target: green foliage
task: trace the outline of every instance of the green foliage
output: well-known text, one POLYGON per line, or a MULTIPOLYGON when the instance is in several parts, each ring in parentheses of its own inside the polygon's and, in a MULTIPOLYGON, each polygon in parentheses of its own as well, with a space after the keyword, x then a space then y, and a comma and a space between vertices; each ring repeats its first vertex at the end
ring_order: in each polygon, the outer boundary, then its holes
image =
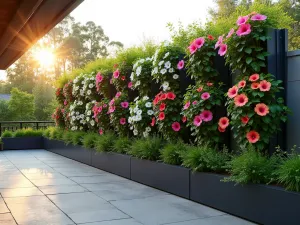
POLYGON ((95 141, 95 146, 94 146, 97 152, 108 152, 113 151, 114 145, 114 144, 116 137, 112 132, 106 132, 106 133, 98 137, 95 141))
POLYGON ((187 151, 186 154, 183 154, 183 165, 188 168, 190 168, 194 171, 203 172, 224 172, 225 170, 226 163, 230 160, 231 156, 228 152, 227 148, 225 146, 223 150, 224 151, 218 151, 217 149, 213 148, 208 145, 203 145, 199 146, 190 146, 187 151))
POLYGON ((51 132, 54 128, 55 130, 55 127, 48 127, 44 130, 43 135, 44 137, 49 138, 50 138, 51 134, 51 132))
POLYGON ((11 119, 11 112, 9 110, 9 101, 1 99, 0 102, 0 121, 10 121, 11 119))
POLYGON ((164 163, 165 163, 173 165, 181 165, 182 163, 182 154, 186 154, 186 153, 188 150, 188 146, 184 143, 182 141, 178 141, 176 142, 172 142, 167 144, 162 148, 161 153, 161 157, 164 163))
POLYGON ((149 138, 138 139, 134 141, 129 152, 129 154, 133 156, 138 158, 152 160, 154 161, 159 159, 160 155, 160 150, 163 146, 163 141, 161 138, 157 137, 147 137, 149 138))
MULTIPOLYGON (((44 81, 47 79, 43 79, 43 77, 38 78, 40 79, 36 84, 32 91, 33 95, 34 95, 35 109, 35 118, 38 120, 47 120, 49 119, 51 114, 50 114, 46 111, 45 113, 45 110, 49 105, 54 98, 54 90, 52 86, 47 82, 44 81)), ((53 109, 52 113, 54 111, 53 109)))
POLYGON ((273 178, 273 172, 276 168, 277 164, 277 160, 274 156, 270 158, 266 156, 259 152, 255 151, 255 149, 251 147, 241 153, 241 155, 236 156, 227 164, 228 172, 230 173, 230 177, 227 178, 223 181, 232 181, 241 184, 253 183, 257 184, 261 183, 266 184, 270 182, 273 178))
POLYGON ((63 134, 64 134, 64 130, 56 127, 52 127, 51 126, 50 131, 49 139, 60 140, 62 140, 63 134))
POLYGON ((125 152, 125 154, 129 151, 131 147, 132 141, 130 138, 126 137, 118 137, 115 141, 113 147, 113 151, 119 153, 124 154, 125 152))
POLYGON ((205 83, 197 83, 198 86, 190 85, 187 89, 187 91, 184 96, 184 105, 189 105, 189 107, 181 112, 182 115, 187 118, 186 126, 190 127, 191 135, 195 137, 195 143, 202 144, 206 144, 208 143, 212 145, 222 142, 222 138, 220 133, 218 129, 218 121, 219 117, 216 115, 219 108, 221 106, 224 104, 224 93, 222 89, 223 88, 221 82, 220 84, 210 83, 214 85, 209 86, 205 83), (194 119, 198 116, 204 111, 208 112, 209 111, 212 113, 213 117, 211 121, 206 121, 202 120, 201 125, 197 127, 194 123, 194 119), (207 99, 202 99, 202 95, 205 93, 209 93, 210 97, 207 99))
POLYGON ((286 188, 287 190, 300 192, 300 154, 295 151, 295 145, 291 153, 286 157, 282 158, 282 161, 275 172, 276 180, 286 188))
POLYGON ((82 145, 83 138, 85 134, 85 132, 77 131, 72 131, 72 138, 71 140, 73 145, 82 145))
POLYGON ((34 103, 34 96, 31 94, 26 93, 21 91, 16 88, 13 88, 11 92, 11 98, 9 101, 9 109, 11 113, 12 120, 20 121, 33 120, 34 118, 34 112, 35 108, 34 103))
POLYGON ((230 6, 226 6, 218 5, 218 11, 213 13, 212 14, 212 18, 204 25, 202 25, 201 21, 196 21, 190 24, 185 28, 180 22, 177 27, 174 24, 170 23, 168 25, 171 35, 173 43, 178 46, 181 46, 184 51, 188 47, 190 40, 203 36, 207 36, 209 34, 217 37, 224 34, 226 35, 236 22, 237 18, 242 15, 246 15, 252 12, 257 12, 261 14, 267 15, 270 25, 275 28, 281 29, 286 28, 290 28, 294 21, 291 15, 296 15, 291 13, 287 10, 293 10, 290 6, 284 7, 281 3, 268 4, 264 4, 256 2, 250 5, 244 4, 236 5, 229 4, 230 6))
POLYGON ((83 137, 82 143, 85 148, 90 149, 95 147, 96 140, 99 138, 99 134, 94 133, 90 132, 88 133, 86 133, 83 137))
POLYGON ((62 138, 62 142, 63 140, 67 145, 71 143, 72 143, 74 133, 70 131, 65 131, 63 134, 62 138))
POLYGON ((5 138, 9 137, 13 137, 13 132, 8 130, 6 130, 2 133, 1 137, 3 138, 7 137, 5 138))

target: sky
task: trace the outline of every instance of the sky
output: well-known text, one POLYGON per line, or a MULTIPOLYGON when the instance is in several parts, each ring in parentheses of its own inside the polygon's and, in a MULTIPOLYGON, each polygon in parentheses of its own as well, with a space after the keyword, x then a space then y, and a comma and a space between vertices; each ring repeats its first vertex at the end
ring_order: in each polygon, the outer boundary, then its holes
POLYGON ((105 34, 113 41, 120 41, 127 47, 141 43, 146 38, 150 38, 158 41, 162 41, 169 38, 169 32, 165 25, 169 22, 176 23, 180 21, 185 25, 198 20, 205 22, 208 15, 208 8, 213 6, 213 0, 86 0, 70 14, 78 21, 84 23, 88 21, 93 21, 104 29, 105 34))
MULTIPOLYGON (((71 14, 77 22, 85 23, 88 21, 93 21, 104 29, 105 34, 109 37, 111 41, 119 41, 123 43, 125 47, 128 47, 142 43, 146 39, 151 39, 158 42, 168 40, 170 36, 169 30, 166 26, 168 22, 170 22, 176 25, 179 21, 185 26, 195 21, 200 21, 205 22, 208 16, 208 8, 214 6, 213 0, 131 0, 85 0, 82 4, 77 7, 71 14)), ((5 71, 0 71, 0 80, 3 80, 7 77, 5 71)))

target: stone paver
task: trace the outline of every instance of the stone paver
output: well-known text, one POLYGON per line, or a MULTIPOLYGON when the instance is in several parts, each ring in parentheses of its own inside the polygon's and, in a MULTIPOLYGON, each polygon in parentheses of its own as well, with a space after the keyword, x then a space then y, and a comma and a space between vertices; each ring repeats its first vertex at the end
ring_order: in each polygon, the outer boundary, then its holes
POLYGON ((251 223, 219 211, 158 190, 97 169, 44 150, 23 150, 19 151, 0 151, 0 225, 14 225, 18 224, 25 225, 66 225, 70 224, 95 225, 160 225, 164 224, 177 225, 250 225, 251 223))
POLYGON ((11 213, 6 213, 4 214, 0 214, 0 224, 3 225, 17 225, 15 222, 15 221, 12 216, 11 213))

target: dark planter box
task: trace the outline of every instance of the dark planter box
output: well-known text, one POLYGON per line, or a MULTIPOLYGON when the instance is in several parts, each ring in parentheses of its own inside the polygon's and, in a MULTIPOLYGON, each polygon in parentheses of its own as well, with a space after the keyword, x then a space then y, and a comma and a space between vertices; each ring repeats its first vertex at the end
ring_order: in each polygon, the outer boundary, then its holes
POLYGON ((94 153, 90 150, 88 150, 81 146, 75 146, 71 144, 67 145, 62 141, 56 140, 50 140, 46 138, 44 138, 44 148, 47 150, 52 152, 66 157, 77 161, 88 165, 92 165, 92 153, 94 153))
POLYGON ((3 149, 6 150, 13 150, 30 149, 42 149, 44 148, 43 141, 43 137, 15 137, 13 138, 2 138, 3 144, 3 149))
POLYGON ((105 171, 124 177, 130 179, 130 161, 131 157, 130 156, 116 153, 103 153, 93 152, 92 155, 92 166, 105 171))
POLYGON ((231 182, 220 182, 225 176, 215 174, 203 173, 191 173, 190 182, 190 199, 199 203, 207 205, 226 212, 246 219, 260 224, 269 225, 280 225, 284 224, 293 225, 299 225, 300 223, 299 205, 300 201, 300 193, 286 191, 280 187, 263 185, 236 185, 231 182))
POLYGON ((189 169, 183 167, 170 165, 158 162, 156 162, 134 158, 131 158, 131 179, 140 183, 171 193, 185 198, 189 198, 189 169))

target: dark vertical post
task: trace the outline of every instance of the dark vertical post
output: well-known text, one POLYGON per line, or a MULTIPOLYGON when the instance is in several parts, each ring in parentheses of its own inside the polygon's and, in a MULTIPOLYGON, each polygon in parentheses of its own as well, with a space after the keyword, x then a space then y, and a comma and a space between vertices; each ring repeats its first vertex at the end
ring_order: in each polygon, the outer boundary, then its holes
MULTIPOLYGON (((214 59, 214 63, 215 67, 218 72, 219 76, 218 77, 218 81, 223 83, 223 91, 226 92, 232 85, 232 81, 231 72, 228 66, 226 66, 224 57, 217 54, 215 58, 214 59)), ((235 150, 235 148, 231 141, 232 132, 229 128, 223 135, 224 140, 224 144, 232 150, 235 150)), ((218 118, 219 117, 227 116, 227 110, 225 104, 221 105, 223 106, 218 107, 218 108, 216 113, 218 118)))
POLYGON ((36 128, 38 131, 39 127, 39 122, 36 122, 36 128))
MULTIPOLYGON (((267 66, 268 72, 274 75, 276 79, 283 81, 283 85, 284 89, 275 97, 280 97, 284 99, 286 105, 287 103, 287 90, 286 92, 287 86, 287 63, 288 41, 288 34, 286 29, 273 29, 269 31, 269 35, 272 39, 267 41, 267 47, 269 54, 267 61, 267 66)), ((287 129, 286 124, 282 123, 281 126, 281 132, 279 132, 270 140, 270 144, 269 153, 273 153, 275 151, 275 147, 279 145, 281 148, 285 149, 287 148, 286 133, 287 129)))
POLYGON ((24 128, 23 127, 23 123, 21 121, 20 123, 20 129, 24 128))

